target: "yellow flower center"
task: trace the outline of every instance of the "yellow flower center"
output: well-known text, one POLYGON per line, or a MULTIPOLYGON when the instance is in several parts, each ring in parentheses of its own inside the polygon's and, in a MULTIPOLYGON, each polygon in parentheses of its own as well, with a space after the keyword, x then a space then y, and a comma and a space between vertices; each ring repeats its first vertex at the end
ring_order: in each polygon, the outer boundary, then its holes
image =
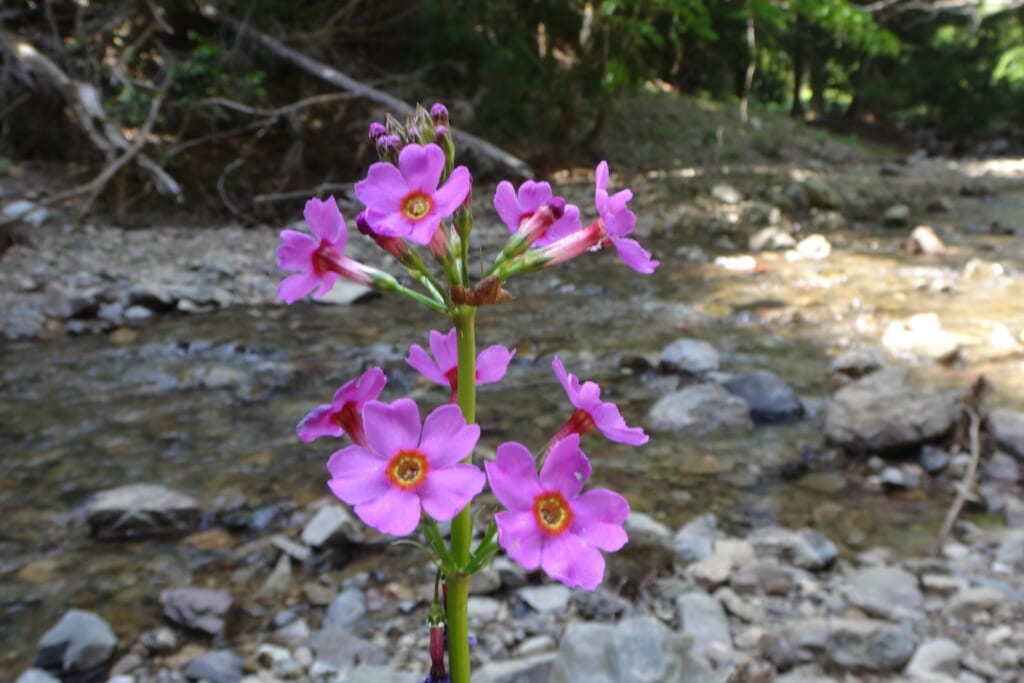
POLYGON ((426 455, 418 450, 410 449, 403 449, 394 455, 387 465, 386 472, 389 480, 396 486, 405 490, 413 490, 419 487, 425 482, 429 465, 426 455))
POLYGON ((565 498, 561 493, 554 491, 540 493, 534 500, 533 505, 534 516, 541 530, 550 535, 558 535, 566 531, 572 522, 573 516, 572 511, 565 498))
POLYGON ((410 220, 415 221, 421 220, 431 211, 433 204, 433 200, 431 195, 421 190, 415 190, 404 197, 401 201, 400 205, 402 214, 410 220))

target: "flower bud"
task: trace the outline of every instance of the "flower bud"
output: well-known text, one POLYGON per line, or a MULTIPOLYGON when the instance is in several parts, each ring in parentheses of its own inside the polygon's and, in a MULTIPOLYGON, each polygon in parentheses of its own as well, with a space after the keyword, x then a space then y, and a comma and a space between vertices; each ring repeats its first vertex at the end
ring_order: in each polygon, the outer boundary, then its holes
POLYGON ((441 103, 436 103, 431 106, 430 113, 431 118, 435 124, 447 127, 449 124, 449 116, 447 108, 441 103))
POLYGON ((387 133, 385 126, 379 122, 374 122, 370 123, 368 134, 370 140, 376 143, 379 138, 387 133))

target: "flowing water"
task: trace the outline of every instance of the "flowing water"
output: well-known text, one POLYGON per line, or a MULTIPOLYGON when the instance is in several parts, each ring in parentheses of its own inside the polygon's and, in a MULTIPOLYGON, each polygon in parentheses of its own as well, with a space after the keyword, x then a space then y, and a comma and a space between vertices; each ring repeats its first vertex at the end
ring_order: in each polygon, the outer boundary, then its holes
MULTIPOLYGON (((705 338, 721 351, 723 371, 770 369, 788 381, 810 406, 812 416, 798 423, 700 439, 657 433, 643 449, 625 448, 589 435, 584 441, 599 483, 622 490, 635 506, 674 526, 699 513, 714 512, 734 531, 768 519, 793 527, 814 525, 852 551, 882 543, 915 554, 930 544, 949 500, 945 493, 914 492, 904 496, 867 492, 848 471, 820 471, 794 482, 783 465, 822 447, 820 407, 827 394, 828 362, 844 349, 878 341, 887 322, 927 310, 938 313, 945 327, 965 341, 967 362, 948 367, 912 360, 917 381, 940 389, 963 388, 980 372, 994 379, 992 403, 1024 410, 1024 362, 1020 355, 990 352, 985 343, 996 325, 1024 332, 1024 289, 1020 237, 989 234, 989 223, 1024 226, 1024 194, 958 202, 954 212, 933 218, 950 251, 939 259, 912 258, 898 249, 905 232, 867 226, 828 236, 839 247, 824 261, 788 261, 783 253, 760 254, 756 273, 734 273, 712 263, 690 264, 672 256, 680 242, 668 234, 651 243, 664 263, 655 277, 637 277, 608 253, 510 283, 518 301, 479 311, 478 344, 513 344, 519 351, 503 384, 481 387, 479 419, 485 451, 510 438, 537 449, 568 414, 569 406, 549 366, 555 353, 581 378, 597 380, 632 425, 639 423, 654 399, 676 387, 677 378, 663 376, 637 359, 656 359, 659 349, 680 336, 705 338), (1007 273, 962 275, 973 258, 1000 262, 1007 273)), ((157 482, 193 496, 209 511, 245 508, 252 526, 282 524, 303 505, 326 494, 324 465, 332 444, 300 444, 293 426, 312 406, 328 400, 335 387, 370 365, 382 365, 390 377, 385 400, 411 394, 426 409, 447 400, 443 389, 426 386, 402 360, 410 343, 425 343, 428 327, 443 327, 443 320, 402 301, 379 299, 351 307, 294 306, 161 319, 139 330, 137 338, 120 346, 101 336, 0 346, 0 518, 0 652, 0 670, 26 666, 40 634, 71 606, 99 611, 121 636, 130 636, 159 620, 159 589, 219 579, 245 562, 222 566, 178 539, 106 543, 88 538, 81 506, 96 491, 128 483, 157 482)))

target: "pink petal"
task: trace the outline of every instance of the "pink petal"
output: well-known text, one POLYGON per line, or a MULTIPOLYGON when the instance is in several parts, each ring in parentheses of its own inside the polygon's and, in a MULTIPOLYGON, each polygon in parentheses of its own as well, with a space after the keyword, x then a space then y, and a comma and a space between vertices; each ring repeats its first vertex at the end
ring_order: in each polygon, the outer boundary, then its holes
POLYGON ((383 459, 388 460, 400 450, 417 448, 421 429, 419 410, 414 400, 402 397, 391 404, 371 400, 363 408, 364 429, 369 446, 383 459))
POLYGON ((511 182, 506 180, 500 182, 496 189, 493 201, 494 207, 499 216, 513 234, 518 230, 520 218, 523 212, 520 209, 519 204, 514 187, 511 182))
POLYGON ((318 241, 309 234, 292 230, 285 230, 280 233, 281 243, 277 251, 278 261, 278 268, 285 270, 304 271, 312 269, 312 257, 318 246, 318 241))
POLYGON ((552 367, 555 373, 567 394, 572 404, 576 404, 578 392, 578 383, 575 376, 567 373, 564 365, 556 355, 552 361, 552 367))
POLYGON ((552 198, 553 194, 549 183, 543 181, 537 182, 531 180, 527 180, 519 187, 518 200, 521 214, 535 212, 545 203, 552 198))
POLYGON ((613 244, 617 251, 619 256, 627 266, 642 274, 652 274, 659 264, 659 261, 653 259, 650 253, 641 247, 639 243, 634 240, 627 238, 622 238, 618 239, 613 239, 613 244))
POLYGON ((299 300, 316 288, 320 282, 320 278, 315 272, 303 272, 294 274, 287 277, 279 284, 277 291, 277 296, 289 304, 299 300))
MULTIPOLYGON (((401 172, 391 164, 384 162, 378 162, 371 165, 368 171, 366 179, 355 184, 354 189, 357 198, 370 210, 379 214, 388 214, 398 210, 400 200, 408 193, 409 189, 401 172)), ((367 219, 372 228, 377 229, 373 220, 369 214, 367 219)))
POLYGON ((503 506, 514 511, 532 511, 534 498, 542 492, 536 471, 534 458, 526 447, 516 442, 506 442, 498 446, 495 462, 485 462, 485 468, 492 492, 503 506))
POLYGON ((608 489, 596 489, 584 493, 572 501, 571 505, 574 516, 570 532, 579 535, 591 545, 602 550, 613 552, 622 548, 628 540, 623 524, 628 516, 630 508, 624 497, 608 489))
POLYGON ((430 144, 423 146, 416 144, 410 144, 405 146, 399 154, 398 165, 406 181, 409 190, 423 190, 432 194, 437 188, 445 163, 444 151, 437 144, 430 144))
POLYGON ((437 367, 430 355, 420 345, 414 344, 410 346, 409 356, 404 360, 412 367, 418 371, 425 377, 431 381, 445 386, 449 386, 449 382, 447 378, 437 367))
POLYGON ((548 229, 544 236, 534 242, 533 247, 542 247, 556 242, 561 239, 581 230, 581 224, 579 216, 579 208, 570 204, 565 207, 564 215, 552 224, 548 229))
POLYGON ((343 251, 347 237, 344 219, 339 210, 335 199, 332 194, 325 202, 315 198, 311 198, 306 202, 304 210, 304 217, 312 232, 323 240, 334 245, 338 251, 343 251))
POLYGON ((460 464, 455 466, 429 471, 426 482, 419 491, 422 506, 425 512, 437 521, 444 521, 452 519, 482 490, 486 482, 485 476, 476 466, 468 464, 460 464))
POLYGON ((399 536, 404 536, 414 532, 419 523, 421 515, 420 500, 416 493, 393 487, 375 499, 354 507, 354 511, 364 523, 384 533, 399 536))
MULTIPOLYGON (((387 379, 382 369, 378 367, 374 367, 366 370, 360 377, 351 393, 351 400, 361 403, 371 400, 377 399, 387 382, 387 379)), ((338 401, 341 390, 334 395, 334 401, 338 401)))
POLYGON ((465 200, 469 193, 472 184, 472 180, 468 169, 462 165, 454 169, 444 185, 435 192, 433 197, 434 201, 432 213, 442 219, 454 213, 465 200))
POLYGON ((588 590, 596 588, 603 580, 605 561, 599 551, 589 545, 581 538, 571 533, 565 533, 559 536, 547 538, 542 551, 541 567, 550 577, 571 587, 578 586, 588 590))
POLYGON ((607 162, 603 160, 597 165, 595 172, 595 186, 597 190, 606 191, 609 179, 609 168, 607 162))
POLYGON ((580 435, 575 433, 567 436, 556 443, 548 455, 540 472, 539 478, 541 488, 545 490, 553 489, 560 492, 568 499, 575 497, 582 489, 587 479, 591 476, 592 470, 590 463, 579 447, 580 435))
POLYGON ((331 405, 321 405, 316 408, 300 421, 296 429, 297 436, 302 441, 308 443, 322 436, 341 437, 344 433, 342 429, 330 420, 335 408, 331 405))
POLYGON ((445 215, 437 213, 435 204, 435 209, 425 217, 417 221, 404 221, 408 228, 408 232, 404 235, 406 239, 416 244, 425 245, 429 244, 432 240, 436 231, 440 228, 442 219, 445 215))
POLYGON ((319 287, 317 291, 313 294, 313 298, 318 300, 328 293, 333 287, 336 282, 340 277, 338 273, 330 271, 323 274, 320 278, 319 287))
POLYGON ((424 422, 419 449, 428 456, 431 468, 442 468, 451 466, 464 460, 471 454, 479 439, 480 429, 478 425, 467 425, 460 408, 454 404, 447 404, 439 407, 429 414, 424 422))
POLYGON ((542 551, 546 538, 538 528, 532 512, 503 511, 495 514, 494 518, 498 528, 498 541, 500 546, 504 548, 510 557, 526 569, 532 571, 540 565, 542 551))
POLYGON ((327 468, 332 477, 328 485, 337 497, 351 505, 363 504, 379 497, 392 487, 385 473, 386 462, 362 447, 353 445, 334 453, 328 461, 327 468))
MULTIPOLYGON (((429 336, 429 343, 431 350, 439 371, 445 375, 458 364, 457 332, 456 328, 452 328, 448 333, 443 334, 438 331, 431 330, 429 336)), ((448 385, 447 378, 444 383, 448 385)))
POLYGON ((632 191, 624 190, 609 198, 607 208, 601 214, 609 234, 618 237, 624 237, 632 232, 636 222, 636 215, 624 205, 632 196, 632 191))
POLYGON ((406 237, 414 225, 398 211, 379 211, 372 209, 367 209, 365 213, 366 221, 372 231, 376 234, 384 236, 401 237, 406 237))
POLYGON ((638 446, 645 443, 650 439, 641 427, 628 427, 616 404, 607 402, 601 404, 598 408, 589 412, 597 427, 609 440, 621 443, 638 446))
POLYGON ((478 355, 476 368, 477 384, 495 383, 501 380, 505 375, 511 361, 515 354, 515 349, 511 350, 501 345, 491 345, 478 355))
POLYGON ((574 403, 575 406, 592 414, 602 405, 600 398, 600 387, 597 383, 590 381, 586 381, 579 387, 577 399, 574 403))

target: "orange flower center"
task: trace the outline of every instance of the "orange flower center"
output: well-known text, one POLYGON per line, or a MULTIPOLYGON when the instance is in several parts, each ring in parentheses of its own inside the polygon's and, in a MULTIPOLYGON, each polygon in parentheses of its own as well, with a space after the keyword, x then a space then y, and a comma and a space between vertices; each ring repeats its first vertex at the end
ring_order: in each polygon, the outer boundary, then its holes
POLYGON ((426 455, 418 450, 410 449, 403 449, 393 456, 386 467, 387 478, 396 486, 405 490, 413 490, 421 486, 425 481, 429 468, 429 464, 426 455))
POLYGON ((430 194, 420 190, 414 190, 404 197, 401 201, 400 206, 402 214, 410 220, 415 221, 421 220, 431 211, 433 204, 433 200, 430 194))
POLYGON ((533 506, 534 516, 541 530, 550 535, 558 535, 566 531, 572 522, 573 516, 572 511, 565 498, 562 494, 556 491, 548 491, 540 494, 534 499, 533 506))

